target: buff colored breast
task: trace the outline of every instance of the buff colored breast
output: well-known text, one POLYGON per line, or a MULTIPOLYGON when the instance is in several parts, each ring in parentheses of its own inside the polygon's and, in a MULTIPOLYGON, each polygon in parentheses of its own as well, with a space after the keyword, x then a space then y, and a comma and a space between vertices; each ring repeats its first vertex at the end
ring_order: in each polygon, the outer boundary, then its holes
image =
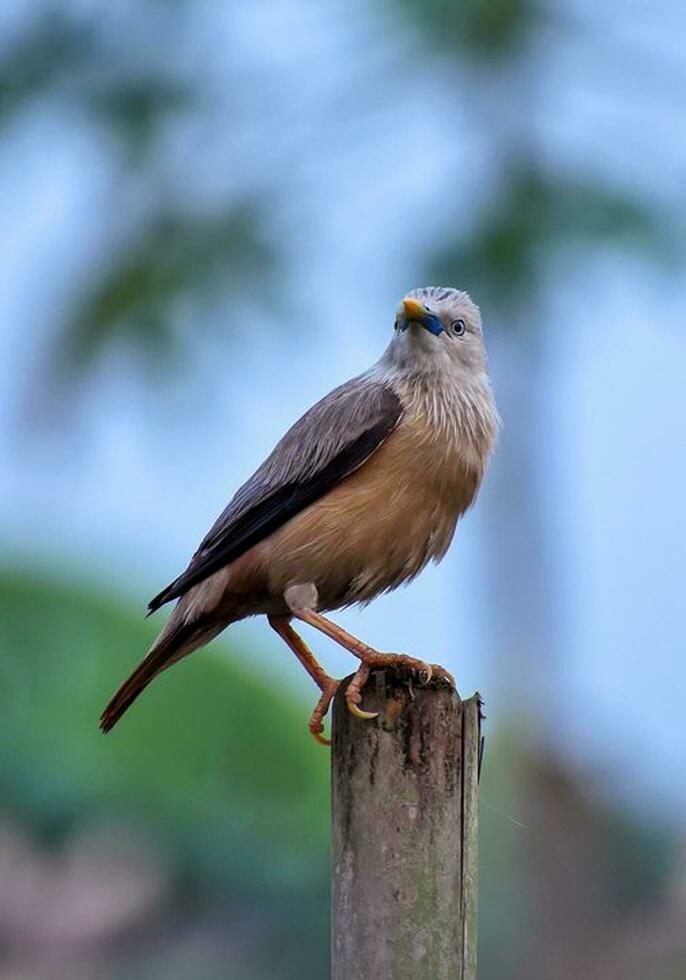
POLYGON ((453 444, 438 435, 421 417, 415 417, 401 423, 375 455, 341 484, 254 549, 244 569, 250 579, 261 578, 268 594, 280 596, 289 584, 313 581, 318 589, 321 609, 333 609, 356 601, 365 601, 414 577, 430 559, 442 557, 450 544, 458 517, 471 505, 482 473, 461 461, 453 444))

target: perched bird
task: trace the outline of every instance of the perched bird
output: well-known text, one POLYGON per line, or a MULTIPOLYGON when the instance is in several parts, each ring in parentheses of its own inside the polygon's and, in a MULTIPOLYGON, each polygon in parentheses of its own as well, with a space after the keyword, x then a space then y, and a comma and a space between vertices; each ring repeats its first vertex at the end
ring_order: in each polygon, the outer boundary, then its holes
POLYGON ((499 421, 489 378, 479 310, 467 293, 450 288, 428 287, 412 290, 398 307, 392 339, 380 360, 367 371, 332 391, 295 423, 252 477, 240 488, 201 543, 185 571, 149 603, 150 613, 177 599, 172 614, 143 661, 114 695, 101 717, 101 729, 107 733, 154 677, 241 619, 262 613, 298 658, 322 692, 308 725, 315 738, 323 743, 323 719, 340 682, 326 674, 291 623, 303 621, 333 639, 362 661, 345 694, 349 709, 363 719, 376 716, 359 708, 362 690, 373 667, 399 664, 453 682, 445 669, 401 654, 379 653, 332 622, 322 613, 369 600, 414 578, 431 561, 441 561, 451 542, 457 522, 474 500, 496 438, 499 421))

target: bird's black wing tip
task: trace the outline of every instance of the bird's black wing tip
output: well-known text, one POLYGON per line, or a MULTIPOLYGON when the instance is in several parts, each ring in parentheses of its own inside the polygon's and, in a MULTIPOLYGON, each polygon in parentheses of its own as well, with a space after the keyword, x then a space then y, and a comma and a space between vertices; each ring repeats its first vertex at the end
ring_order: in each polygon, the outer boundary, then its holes
POLYGON ((156 595, 148 602, 147 607, 146 618, 158 610, 164 605, 174 599, 179 597, 183 590, 179 588, 180 580, 176 580, 160 592, 156 595))
POLYGON ((149 601, 147 605, 146 618, 148 617, 158 610, 167 602, 172 598, 171 589, 168 587, 149 601))

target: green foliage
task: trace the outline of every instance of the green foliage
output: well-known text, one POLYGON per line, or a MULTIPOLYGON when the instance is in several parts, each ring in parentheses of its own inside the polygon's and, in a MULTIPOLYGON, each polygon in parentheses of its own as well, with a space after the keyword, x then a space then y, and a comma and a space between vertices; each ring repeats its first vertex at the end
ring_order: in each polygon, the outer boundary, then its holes
POLYGON ((192 107, 193 95, 190 89, 179 80, 151 76, 128 80, 123 78, 114 85, 104 85, 94 91, 88 99, 88 105, 96 118, 118 137, 132 165, 140 163, 154 146, 160 125, 172 115, 192 107))
POLYGON ((541 17, 539 5, 535 0, 396 0, 396 4, 424 30, 430 43, 476 59, 487 61, 508 57, 519 49, 541 17))
POLYGON ((90 25, 83 23, 74 23, 52 10, 36 20, 29 31, 16 38, 4 52, 0 64, 0 123, 10 114, 23 108, 29 100, 51 92, 67 83, 83 70, 95 53, 96 44, 94 31, 90 25))
MULTIPOLYGON (((175 112, 192 107, 192 89, 185 80, 166 67, 156 69, 131 63, 125 36, 105 37, 96 18, 68 16, 54 9, 37 16, 26 30, 13 39, 0 59, 0 121, 42 98, 58 98, 81 109, 120 138, 131 162, 139 162, 144 150, 152 146, 161 122, 175 112)), ((143 6, 141 24, 145 24, 145 5, 143 6)))
POLYGON ((254 286, 268 274, 273 265, 273 256, 260 227, 260 220, 256 209, 246 202, 233 209, 201 216, 169 211, 158 213, 142 226, 135 237, 94 283, 60 337, 60 358, 63 367, 84 373, 104 350, 123 341, 139 356, 158 367, 179 352, 182 336, 175 330, 174 305, 182 301, 189 302, 197 309, 208 306, 220 296, 239 289, 254 286))
POLYGON ((50 393, 56 383, 61 397, 78 389, 60 383, 64 375, 84 375, 101 354, 123 344, 146 368, 167 369, 183 350, 173 316, 177 304, 187 303, 186 323, 192 319, 194 332, 209 322, 201 316, 209 304, 234 293, 239 287, 268 286, 275 272, 275 250, 264 219, 266 203, 246 194, 222 194, 201 212, 187 204, 199 177, 191 167, 179 182, 164 174, 165 148, 175 126, 200 117, 209 79, 173 58, 157 59, 153 50, 172 48, 182 35, 184 22, 179 4, 140 3, 137 11, 134 44, 126 19, 100 18, 91 10, 37 13, 0 53, 0 126, 17 113, 30 111, 43 104, 75 109, 113 175, 113 195, 136 200, 139 223, 123 243, 113 238, 109 251, 80 285, 72 313, 60 326, 44 364, 40 383, 50 393), (169 189, 180 184, 184 189, 180 194, 169 189))
POLYGON ((665 259, 671 244, 656 215, 638 201, 593 179, 571 178, 562 172, 544 171, 525 150, 537 141, 531 131, 532 111, 521 111, 533 88, 527 48, 537 29, 550 20, 550 14, 534 0, 465 0, 457 3, 446 0, 396 0, 396 5, 412 16, 424 32, 429 53, 439 44, 458 63, 465 55, 473 60, 472 87, 483 92, 498 103, 491 149, 496 176, 496 190, 470 226, 459 219, 460 235, 436 250, 427 263, 427 280, 466 283, 475 296, 487 297, 491 306, 504 316, 500 321, 521 326, 521 317, 510 315, 532 305, 558 257, 599 243, 623 250, 640 250, 647 258, 665 259), (493 60, 507 61, 503 71, 493 72, 493 60), (503 145, 503 129, 509 137, 503 145))
POLYGON ((500 191, 491 198, 485 211, 465 236, 448 244, 434 255, 429 278, 441 282, 466 281, 475 295, 488 297, 490 304, 503 312, 530 303, 549 275, 551 263, 561 253, 603 243, 618 248, 634 248, 653 255, 663 256, 665 242, 656 220, 645 208, 620 193, 593 184, 568 181, 555 175, 545 175, 532 168, 521 166, 507 174, 500 191))
POLYGON ((109 696, 144 653, 155 632, 154 625, 93 594, 44 580, 4 575, 0 578, 0 679, 4 693, 0 737, 7 750, 0 754, 0 776, 4 803, 31 821, 39 832, 52 836, 88 817, 119 818, 149 827, 179 859, 191 877, 239 890, 243 900, 271 892, 275 883, 318 880, 326 866, 328 823, 328 754, 308 736, 306 708, 283 694, 246 650, 223 656, 216 643, 208 652, 199 652, 158 679, 109 736, 99 734, 97 717, 109 696))

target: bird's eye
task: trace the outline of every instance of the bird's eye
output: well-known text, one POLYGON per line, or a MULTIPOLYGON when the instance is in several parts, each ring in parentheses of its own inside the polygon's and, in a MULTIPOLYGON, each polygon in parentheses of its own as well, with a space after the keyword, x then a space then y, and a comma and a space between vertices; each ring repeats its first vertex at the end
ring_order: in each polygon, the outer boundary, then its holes
POLYGON ((463 319, 459 318, 451 322, 451 330, 455 336, 460 336, 464 335, 466 329, 466 325, 463 319))

